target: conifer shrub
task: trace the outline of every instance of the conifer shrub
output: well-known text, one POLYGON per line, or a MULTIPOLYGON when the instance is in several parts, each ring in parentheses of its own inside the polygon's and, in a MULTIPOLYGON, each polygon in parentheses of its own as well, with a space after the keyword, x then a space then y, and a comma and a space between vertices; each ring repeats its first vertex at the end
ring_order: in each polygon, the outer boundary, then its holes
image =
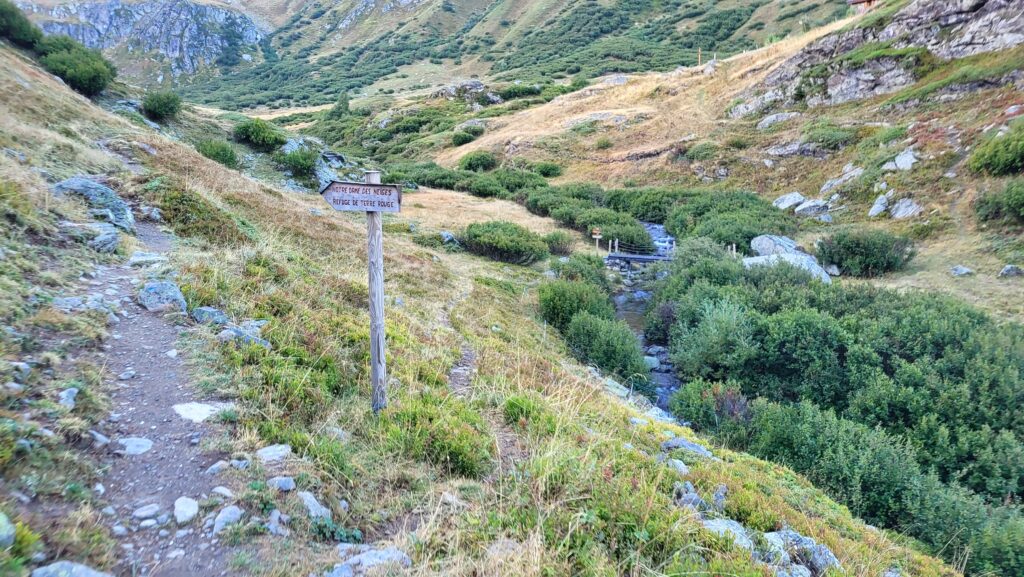
POLYGON ((477 172, 483 172, 495 169, 498 165, 498 160, 494 154, 486 151, 473 151, 462 157, 459 162, 459 169, 477 172))
POLYGON ((540 236, 517 224, 505 221, 491 221, 482 223, 473 223, 467 227, 464 236, 464 243, 468 251, 500 261, 526 265, 548 257, 548 247, 540 236))
POLYGON ((451 139, 453 146, 458 147, 473 141, 477 138, 469 133, 464 131, 458 131, 453 134, 451 139))
POLYGON ((586 282, 563 280, 556 280, 541 285, 538 292, 541 317, 559 331, 564 331, 577 313, 586 312, 594 316, 611 320, 614 316, 614 309, 606 292, 598 286, 586 282))
POLYGON ((1024 173, 1024 124, 1017 123, 1006 135, 991 138, 976 148, 970 157, 969 164, 970 168, 977 172, 984 172, 996 176, 1001 176, 1024 173))
POLYGON ((550 253, 555 255, 566 256, 571 253, 574 240, 573 236, 567 232, 559 230, 547 234, 543 238, 548 247, 550 253))
POLYGON ((4 38, 13 44, 22 48, 32 49, 43 37, 41 30, 33 24, 17 6, 8 0, 0 0, 0 38, 4 38))
POLYGON ((577 357, 627 381, 643 394, 650 395, 651 391, 647 379, 647 368, 636 336, 624 322, 592 314, 584 310, 574 315, 564 331, 566 342, 577 357))
POLYGON ((181 98, 173 92, 167 91, 161 91, 148 93, 143 100, 142 107, 146 115, 155 120, 163 120, 175 117, 181 109, 182 103, 181 98))
POLYGON ((235 139, 248 144, 260 150, 272 150, 283 145, 286 141, 286 136, 268 122, 264 120, 256 118, 250 118, 240 123, 235 127, 234 132, 235 139))
POLYGON ((287 153, 277 153, 274 157, 275 161, 282 167, 290 171, 294 176, 302 178, 309 178, 313 176, 315 167, 319 154, 317 150, 306 148, 301 148, 287 153))
POLYGON ((874 277, 890 272, 903 270, 915 254, 912 242, 908 238, 899 236, 880 230, 857 230, 839 232, 821 240, 817 248, 818 257, 824 262, 837 265, 844 274, 861 277, 874 277))
POLYGON ((979 219, 986 221, 1004 221, 1009 223, 1024 224, 1024 179, 1018 179, 1008 182, 1002 191, 984 195, 977 201, 975 209, 979 219))
POLYGON ((232 146, 224 140, 207 139, 199 142, 196 146, 197 151, 204 156, 221 164, 230 168, 236 168, 239 162, 237 154, 232 146))
POLYGON ((40 61, 44 68, 59 77, 74 90, 88 97, 96 95, 103 91, 116 76, 116 68, 97 51, 88 49, 68 36, 56 35, 42 38, 36 45, 36 51, 40 56, 40 61))

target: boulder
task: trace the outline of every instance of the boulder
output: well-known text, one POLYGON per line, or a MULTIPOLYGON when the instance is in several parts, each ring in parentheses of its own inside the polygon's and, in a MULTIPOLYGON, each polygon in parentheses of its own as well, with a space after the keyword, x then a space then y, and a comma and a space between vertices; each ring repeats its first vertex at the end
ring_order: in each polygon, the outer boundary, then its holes
POLYGON ((147 282, 140 291, 138 295, 138 302, 150 312, 167 311, 176 311, 184 313, 186 309, 186 302, 179 287, 175 283, 167 281, 158 281, 154 282, 147 282))
POLYGON ((84 565, 68 561, 60 561, 43 567, 40 567, 32 571, 31 577, 113 577, 111 574, 98 571, 84 565))
POLYGON ((912 148, 907 148, 896 156, 893 160, 884 164, 882 169, 886 171, 908 171, 912 169, 914 164, 920 160, 912 148))
POLYGON ((826 158, 829 152, 815 143, 796 141, 797 142, 786 143, 769 147, 765 151, 768 155, 778 157, 786 157, 801 156, 817 158, 826 158))
POLYGON ((123 200, 110 188, 96 181, 84 176, 76 176, 58 183, 51 188, 55 196, 62 196, 66 194, 73 194, 83 197, 91 208, 108 212, 111 223, 124 231, 135 232, 135 221, 129 205, 123 200))
POLYGON ((826 201, 819 199, 811 199, 805 201, 796 207, 795 211, 794 211, 797 216, 812 217, 827 213, 829 209, 829 205, 826 201))
POLYGON ((820 190, 820 194, 824 196, 830 192, 861 176, 864 172, 864 168, 857 167, 850 163, 845 166, 842 174, 838 177, 826 181, 820 190))
POLYGON ((290 521, 290 516, 281 513, 279 509, 274 509, 271 513, 266 527, 269 533, 274 536, 285 537, 289 536, 290 530, 285 527, 290 521))
POLYGON ((807 200, 800 192, 794 191, 781 196, 773 201, 773 206, 781 210, 788 210, 797 206, 798 206, 807 200))
POLYGON ((770 127, 801 116, 801 113, 797 112, 781 112, 765 116, 757 125, 757 130, 765 130, 770 127))
POLYGON ((71 387, 60 392, 58 396, 58 404, 70 410, 74 409, 76 405, 75 400, 79 392, 78 388, 71 387))
POLYGON ((270 350, 272 347, 271 343, 255 334, 240 327, 235 325, 229 325, 216 336, 217 340, 222 343, 233 342, 240 342, 244 344, 256 344, 270 350))
POLYGON ((876 217, 884 213, 888 210, 889 202, 889 194, 882 194, 877 197, 868 212, 868 216, 872 218, 876 217))
POLYGON ((890 212, 891 217, 896 220, 900 220, 909 218, 920 215, 923 211, 921 206, 911 199, 907 198, 903 198, 898 201, 891 207, 890 212))
POLYGON ((962 265, 956 265, 950 269, 951 275, 955 277, 961 277, 973 275, 974 271, 971 269, 962 265))
POLYGON ((753 551, 754 547, 753 541, 745 528, 739 522, 729 519, 706 519, 701 522, 705 529, 719 536, 730 538, 735 545, 741 548, 753 551))
POLYGON ((786 552, 792 560, 800 563, 808 568, 813 575, 822 575, 831 568, 841 568, 839 561, 826 545, 820 544, 810 537, 806 537, 791 529, 784 529, 780 531, 765 533, 763 536, 766 543, 773 548, 781 546, 782 550, 786 552))
POLYGON ((321 519, 332 520, 332 512, 321 504, 313 494, 307 491, 300 491, 296 494, 302 502, 306 509, 310 519, 321 519))
POLYGON ((781 263, 785 263, 805 271, 815 278, 826 284, 831 284, 831 279, 828 273, 821 267, 813 256, 799 253, 788 253, 744 258, 742 263, 747 269, 756 266, 776 266, 781 263))
POLYGON ((751 239, 751 248, 756 255, 763 256, 774 254, 801 253, 802 252, 795 241, 785 236, 773 235, 760 235, 751 239))
POLYGON ((1007 264, 1001 270, 998 275, 1000 278, 1009 277, 1017 277, 1024 276, 1024 269, 1017 265, 1007 264))
POLYGON ((795 564, 791 564, 780 567, 777 567, 775 571, 775 577, 813 577, 811 570, 801 565, 795 564))
POLYGON ((682 437, 676 437, 666 441, 661 444, 661 450, 667 453, 673 450, 680 449, 708 459, 713 457, 713 453, 705 447, 699 444, 690 441, 682 437))
POLYGON ((174 504, 174 517, 178 525, 185 525, 192 521, 198 515, 199 509, 198 501, 188 497, 182 496, 177 499, 174 504))
POLYGON ((207 324, 224 325, 230 323, 227 315, 217 308, 206 306, 195 308, 192 312, 192 318, 197 322, 201 324, 207 324))
POLYGON ((241 521, 243 514, 243 510, 233 504, 221 510, 217 515, 214 521, 213 534, 216 535, 223 531, 224 529, 241 521))
POLYGON ((290 492, 296 488, 296 483, 292 477, 283 476, 279 476, 268 479, 267 486, 273 488, 281 492, 290 492))
POLYGON ((115 253, 120 243, 120 235, 115 229, 110 231, 102 232, 93 239, 88 242, 88 246, 99 253, 106 254, 110 254, 115 253))

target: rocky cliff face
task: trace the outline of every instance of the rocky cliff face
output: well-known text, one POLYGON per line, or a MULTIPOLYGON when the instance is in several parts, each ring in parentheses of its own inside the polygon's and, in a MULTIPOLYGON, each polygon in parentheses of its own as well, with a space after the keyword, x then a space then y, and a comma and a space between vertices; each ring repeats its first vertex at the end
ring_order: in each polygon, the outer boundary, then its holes
POLYGON ((761 90, 731 111, 731 116, 738 117, 757 113, 776 103, 803 100, 810 106, 836 104, 896 92, 913 84, 919 79, 915 69, 921 58, 954 59, 981 53, 1012 48, 1024 42, 1024 11, 1019 0, 914 0, 890 18, 847 29, 825 37, 809 46, 780 67, 767 78, 761 90), (862 48, 873 48, 876 56, 869 58, 843 58, 862 48))
POLYGON ((123 2, 119 0, 105 0, 96 2, 72 2, 49 8, 26 2, 19 3, 19 7, 31 16, 47 34, 67 34, 89 47, 105 50, 123 49, 130 53, 157 54, 165 58, 172 77, 194 73, 218 61, 233 63, 244 58, 247 47, 250 52, 263 37, 264 31, 246 15, 219 7, 195 3, 188 0, 147 0, 139 2, 123 2))

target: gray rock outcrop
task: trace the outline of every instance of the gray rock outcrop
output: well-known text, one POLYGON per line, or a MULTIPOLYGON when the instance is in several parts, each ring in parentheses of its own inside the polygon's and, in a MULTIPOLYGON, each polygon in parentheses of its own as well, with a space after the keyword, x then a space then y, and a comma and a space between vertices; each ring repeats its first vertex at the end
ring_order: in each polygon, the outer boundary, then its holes
POLYGON ((1007 264, 999 271, 998 277, 1002 278, 1011 277, 1019 277, 1024 276, 1024 269, 1019 266, 1011 264, 1007 264))
POLYGON ((890 209, 890 214, 893 219, 900 220, 914 217, 920 215, 923 211, 922 207, 913 200, 908 198, 904 198, 897 201, 890 209))
POLYGON ((826 284, 831 284, 831 277, 819 264, 813 256, 800 253, 788 253, 784 254, 774 254, 766 256, 749 257, 743 259, 743 265, 747 268, 758 266, 767 266, 772 267, 784 263, 795 267, 805 271, 815 278, 826 284))
POLYGON ((31 577, 113 577, 111 574, 98 571, 84 565, 68 561, 60 561, 43 567, 40 567, 32 571, 31 577))
POLYGON ((701 521, 705 529, 721 537, 729 538, 738 547, 752 551, 754 548, 754 543, 746 529, 739 523, 730 519, 706 519, 701 521))
POLYGON ((781 112, 779 113, 771 114, 764 117, 757 125, 757 130, 765 130, 773 126, 801 116, 801 113, 797 112, 781 112))
POLYGON ((758 256, 765 256, 774 254, 797 253, 803 252, 799 248, 796 242, 788 237, 776 235, 760 235, 751 239, 751 250, 758 256))
POLYGON ((52 191, 55 196, 62 196, 68 194, 72 194, 83 197, 91 208, 97 210, 109 219, 111 224, 127 232, 135 232, 135 226, 134 217, 129 206, 113 189, 90 178, 83 176, 76 176, 58 183, 52 187, 52 191))
POLYGON ((801 204, 807 199, 799 192, 791 192, 776 198, 773 202, 773 206, 781 210, 788 210, 801 204))
POLYGON ((175 311, 184 313, 186 309, 186 302, 179 287, 175 283, 168 281, 147 282, 138 294, 138 302, 150 312, 167 311, 175 311))

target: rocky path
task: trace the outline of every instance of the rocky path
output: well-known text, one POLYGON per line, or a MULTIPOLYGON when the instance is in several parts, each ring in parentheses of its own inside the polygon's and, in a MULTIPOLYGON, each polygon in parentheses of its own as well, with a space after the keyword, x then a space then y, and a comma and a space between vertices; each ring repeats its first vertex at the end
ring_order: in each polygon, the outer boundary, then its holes
MULTIPOLYGON (((169 321, 163 313, 149 312, 134 300, 145 272, 127 265, 99 268, 90 288, 105 287, 105 295, 125 302, 120 322, 112 326, 110 344, 103 357, 108 373, 116 376, 110 396, 111 414, 94 436, 103 460, 109 468, 97 488, 108 505, 102 512, 120 543, 118 573, 126 575, 178 576, 212 576, 225 574, 229 555, 217 537, 204 530, 198 504, 209 500, 219 482, 207 469, 225 455, 202 448, 221 433, 209 420, 227 405, 198 401, 182 354, 176 349, 181 328, 169 321)), ((158 255, 170 249, 170 238, 153 225, 140 225, 138 238, 147 245, 147 250, 158 255)))

